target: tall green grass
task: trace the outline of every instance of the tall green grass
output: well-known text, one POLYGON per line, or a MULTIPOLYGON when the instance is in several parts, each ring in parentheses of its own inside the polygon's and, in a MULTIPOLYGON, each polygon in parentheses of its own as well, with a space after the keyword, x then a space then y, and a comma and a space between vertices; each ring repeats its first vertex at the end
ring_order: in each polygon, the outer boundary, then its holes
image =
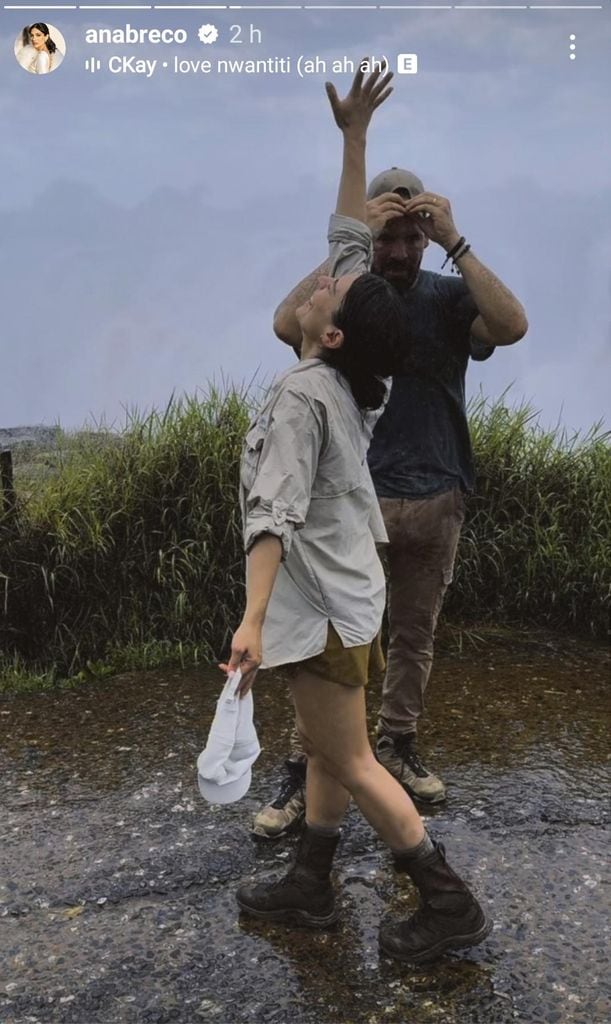
POLYGON ((35 491, 21 478, 20 491, 25 494, 16 521, 0 520, 0 645, 10 661, 5 673, 15 679, 26 670, 43 674, 53 667, 57 676, 100 670, 104 664, 125 668, 210 658, 224 649, 243 602, 243 557, 239 524, 237 467, 242 438, 249 418, 247 394, 231 390, 222 393, 213 388, 204 397, 171 402, 165 411, 140 418, 134 413, 118 443, 112 436, 105 445, 98 434, 65 439, 55 454, 56 473, 35 491))
POLYGON ((608 629, 609 599, 611 592, 611 449, 608 436, 596 426, 586 435, 569 437, 563 430, 543 430, 529 405, 509 408, 503 398, 494 404, 480 398, 470 404, 470 427, 476 462, 476 493, 471 497, 447 612, 463 621, 489 621, 537 625, 603 639, 608 629))
MULTIPOLYGON (((190 664, 224 655, 243 604, 243 559, 237 498, 239 453, 250 412, 252 392, 228 387, 170 403, 163 413, 132 415, 122 435, 61 437, 57 451, 45 454, 47 475, 29 480, 25 466, 18 475, 18 516, 0 518, 0 640, 4 686, 20 685, 27 679, 50 683, 59 678, 170 663, 190 664)), ((533 624, 600 637, 606 631, 610 585, 611 548, 608 513, 611 502, 611 452, 605 436, 596 431, 581 439, 539 429, 529 408, 508 409, 502 401, 491 405, 479 400, 470 410, 478 474, 478 493, 471 499, 446 613, 458 621, 533 624)))

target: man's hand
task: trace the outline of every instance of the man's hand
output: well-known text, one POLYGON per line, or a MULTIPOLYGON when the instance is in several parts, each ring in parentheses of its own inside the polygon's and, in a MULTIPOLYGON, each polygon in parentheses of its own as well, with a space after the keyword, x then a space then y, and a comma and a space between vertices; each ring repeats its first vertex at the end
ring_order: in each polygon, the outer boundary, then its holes
POLYGON ((371 200, 367 200, 367 223, 372 232, 374 238, 381 233, 388 221, 403 215, 405 212, 406 200, 396 192, 388 192, 382 194, 371 200))
POLYGON ((227 674, 235 672, 239 667, 242 673, 242 678, 237 691, 240 698, 244 697, 252 687, 255 680, 256 674, 262 659, 261 627, 252 625, 243 620, 233 636, 231 646, 231 654, 229 662, 218 666, 227 674))
POLYGON ((423 192, 405 203, 404 214, 417 214, 419 226, 428 237, 448 251, 459 241, 460 235, 455 226, 449 199, 430 192, 423 192))
POLYGON ((325 86, 336 123, 343 133, 360 137, 365 135, 374 110, 384 102, 393 90, 388 86, 393 76, 391 71, 380 78, 381 71, 377 70, 371 73, 363 84, 364 72, 359 68, 354 78, 349 94, 341 101, 333 84, 328 82, 325 86))

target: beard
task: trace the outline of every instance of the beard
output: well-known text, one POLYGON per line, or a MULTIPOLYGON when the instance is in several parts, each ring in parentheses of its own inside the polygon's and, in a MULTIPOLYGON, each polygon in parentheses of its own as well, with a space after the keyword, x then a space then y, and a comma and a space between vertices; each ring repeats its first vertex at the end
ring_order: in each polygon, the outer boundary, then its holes
POLYGON ((385 280, 401 294, 405 293, 413 287, 419 275, 420 265, 407 267, 389 264, 384 266, 379 271, 374 271, 385 280))

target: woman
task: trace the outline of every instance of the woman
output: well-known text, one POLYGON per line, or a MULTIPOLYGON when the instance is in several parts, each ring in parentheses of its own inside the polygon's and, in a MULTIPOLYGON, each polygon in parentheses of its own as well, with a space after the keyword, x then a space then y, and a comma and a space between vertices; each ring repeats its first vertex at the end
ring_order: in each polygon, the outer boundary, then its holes
MULTIPOLYGON (((364 690, 369 674, 382 667, 379 636, 385 599, 384 574, 374 545, 386 538, 365 458, 374 415, 383 405, 386 389, 382 378, 392 372, 395 343, 404 329, 401 301, 388 282, 367 273, 320 279, 316 293, 296 311, 302 331, 301 363, 278 381, 247 434, 241 470, 241 490, 247 564, 247 601, 243 619, 233 638, 227 671, 242 670, 241 695, 250 690, 258 667, 294 663, 291 688, 304 750, 308 755, 305 826, 292 867, 283 878, 239 888, 238 903, 243 912, 262 919, 291 921, 313 927, 330 926, 338 917, 329 873, 350 796, 394 854, 396 867, 410 875, 422 897, 422 906, 408 922, 383 921, 379 941, 388 955, 416 962, 432 959, 444 951, 480 943, 492 927, 468 888, 446 864, 443 847, 432 843, 413 804, 399 783, 375 760, 367 735, 364 690)), ((365 145, 368 124, 374 110, 390 95, 390 75, 371 74, 365 83, 359 71, 347 97, 340 101, 332 85, 326 85, 334 116, 344 138, 343 166, 336 211, 330 226, 332 257, 359 246, 365 271, 371 258, 371 234, 366 226, 365 145)))
POLYGON ((34 52, 27 65, 27 70, 36 74, 45 74, 57 68, 63 59, 63 55, 58 49, 50 34, 49 27, 44 23, 35 23, 29 27, 29 42, 34 52))

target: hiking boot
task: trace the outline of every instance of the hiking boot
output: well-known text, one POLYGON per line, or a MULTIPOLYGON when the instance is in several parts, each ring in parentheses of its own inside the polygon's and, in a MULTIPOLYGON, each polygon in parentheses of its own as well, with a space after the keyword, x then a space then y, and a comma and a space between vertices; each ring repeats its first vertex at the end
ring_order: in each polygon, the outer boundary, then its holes
POLYGON ((257 838, 276 839, 298 829, 305 818, 305 786, 307 759, 303 754, 299 760, 286 759, 285 764, 287 773, 277 796, 272 803, 262 808, 256 815, 253 822, 252 835, 257 838))
POLYGON ((378 738, 375 750, 375 757, 401 784, 411 796, 423 802, 434 804, 444 801, 446 797, 445 786, 441 779, 432 773, 423 765, 415 748, 416 734, 412 733, 394 736, 382 733, 378 738))
POLYGON ((398 921, 389 916, 381 921, 379 940, 381 949, 393 958, 418 964, 435 959, 447 951, 473 946, 482 942, 491 930, 492 924, 467 886, 447 864, 443 844, 434 842, 434 851, 414 857, 400 855, 395 857, 395 869, 409 874, 421 896, 421 906, 408 920, 398 921))
POLYGON ((300 839, 293 864, 284 876, 275 877, 262 882, 241 886, 237 893, 237 901, 240 908, 246 914, 264 920, 285 922, 315 928, 323 928, 332 925, 339 917, 335 902, 335 894, 330 879, 331 866, 340 835, 326 836, 314 832, 306 826, 300 839))

